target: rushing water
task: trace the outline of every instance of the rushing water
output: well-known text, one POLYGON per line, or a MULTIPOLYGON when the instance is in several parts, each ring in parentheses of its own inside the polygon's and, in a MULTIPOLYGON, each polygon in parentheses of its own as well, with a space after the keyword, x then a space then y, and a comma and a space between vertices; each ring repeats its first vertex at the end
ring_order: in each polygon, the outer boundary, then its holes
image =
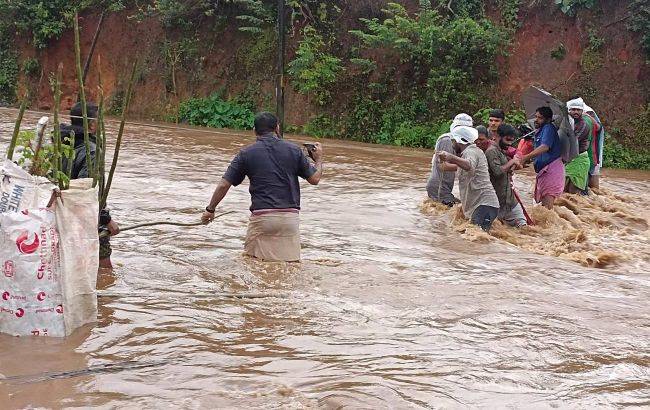
MULTIPOLYGON (((449 225, 454 212, 439 212, 423 201, 432 152, 325 140, 325 175, 318 187, 303 185, 302 264, 263 264, 242 256, 249 198, 246 185, 231 190, 219 209, 237 211, 208 226, 187 228, 165 226, 126 231, 113 239, 115 271, 99 274, 99 320, 64 339, 0 336, 0 408, 296 408, 580 408, 650 405, 650 242, 648 228, 649 174, 636 172, 605 172, 601 200, 617 206, 579 202, 589 213, 575 213, 581 252, 610 252, 604 263, 598 264, 568 252, 550 252, 548 245, 571 233, 571 217, 530 210, 547 224, 519 234, 497 226, 496 237, 484 237, 462 224, 449 225), (235 300, 229 293, 247 295, 235 300)), ((110 201, 113 216, 123 226, 150 221, 196 222, 233 154, 254 139, 247 134, 158 126, 128 125, 110 201)), ((0 152, 5 150, 16 112, 0 109, 0 152)), ((526 173, 516 179, 523 192, 532 180, 526 173)), ((28 114, 24 126, 32 126, 39 116, 28 114)))

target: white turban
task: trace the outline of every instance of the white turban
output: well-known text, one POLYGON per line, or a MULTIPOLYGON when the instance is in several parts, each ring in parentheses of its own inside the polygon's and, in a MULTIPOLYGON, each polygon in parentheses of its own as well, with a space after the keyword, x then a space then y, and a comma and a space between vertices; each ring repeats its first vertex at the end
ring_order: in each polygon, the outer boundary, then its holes
POLYGON ((474 128, 470 126, 457 126, 451 133, 451 138, 457 142, 465 145, 474 143, 478 137, 478 131, 474 128))
POLYGON ((454 128, 461 126, 473 127, 473 120, 471 116, 465 113, 461 113, 457 115, 456 115, 450 127, 450 131, 454 130, 454 128))
POLYGON ((585 106, 583 99, 579 97, 579 98, 574 99, 567 102, 567 109, 577 109, 584 110, 584 104, 585 106))

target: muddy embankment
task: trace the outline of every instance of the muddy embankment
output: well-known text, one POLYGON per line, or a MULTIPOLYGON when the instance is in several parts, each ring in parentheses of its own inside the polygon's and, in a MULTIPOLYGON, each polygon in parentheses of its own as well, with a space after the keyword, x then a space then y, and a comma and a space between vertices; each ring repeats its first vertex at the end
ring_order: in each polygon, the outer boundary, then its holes
MULTIPOLYGON (((565 16, 551 0, 533 1, 521 1, 518 27, 509 56, 497 62, 500 72, 499 89, 503 91, 491 103, 511 101, 518 105, 520 92, 530 84, 537 84, 562 96, 579 94, 600 113, 606 125, 625 128, 629 117, 641 111, 648 102, 650 91, 650 69, 640 48, 638 36, 626 28, 629 1, 602 0, 594 10, 580 9, 575 17, 565 16), (597 50, 590 46, 590 34, 603 43, 597 50), (552 51, 564 49, 562 59, 551 57, 552 51)), ((131 111, 132 116, 161 119, 174 112, 179 102, 193 95, 206 95, 219 90, 230 96, 236 95, 246 89, 254 91, 260 108, 272 106, 274 99, 274 52, 267 53, 270 59, 246 68, 242 62, 251 60, 248 54, 260 39, 239 31, 235 25, 219 26, 206 24, 198 30, 200 59, 193 66, 178 69, 176 75, 177 89, 175 93, 169 90, 169 66, 160 50, 165 39, 176 40, 183 37, 183 33, 166 30, 155 17, 139 21, 127 18, 135 12, 129 10, 110 15, 106 20, 94 54, 101 57, 101 70, 105 93, 113 103, 119 102, 126 86, 126 77, 136 56, 142 63, 131 111)), ((52 93, 47 82, 48 74, 55 71, 58 64, 63 63, 65 68, 63 108, 72 104, 77 90, 72 57, 73 37, 70 31, 44 49, 37 51, 26 42, 19 44, 22 59, 35 56, 40 62, 43 74, 39 80, 22 78, 22 83, 37 90, 33 108, 47 109, 52 106, 52 93)), ((346 3, 337 22, 338 52, 343 54, 357 43, 347 32, 360 27, 359 18, 380 16, 385 0, 346 3)), ((310 106, 307 97, 296 92, 288 85, 286 90, 287 122, 294 125, 305 124, 318 109, 310 106)), ((100 14, 92 12, 82 16, 81 53, 88 52, 100 14)), ((98 73, 96 64, 90 71, 88 85, 90 97, 95 98, 98 73)), ((298 35, 287 38, 288 58, 293 58, 298 35)), ((498 21, 500 13, 494 2, 489 0, 487 7, 488 14, 498 21)), ((402 0, 410 10, 417 10, 416 1, 402 0)))

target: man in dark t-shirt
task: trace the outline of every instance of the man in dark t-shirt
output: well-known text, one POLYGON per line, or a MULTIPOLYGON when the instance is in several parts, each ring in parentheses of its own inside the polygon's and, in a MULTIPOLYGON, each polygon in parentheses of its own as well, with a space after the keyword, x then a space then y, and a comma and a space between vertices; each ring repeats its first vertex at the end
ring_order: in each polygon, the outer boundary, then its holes
POLYGON ((262 112, 255 117, 256 142, 244 148, 235 156, 214 192, 210 202, 202 216, 202 222, 206 224, 214 219, 215 209, 231 187, 240 185, 247 176, 250 182, 251 212, 245 244, 246 253, 257 258, 274 261, 300 261, 299 213, 300 207, 300 192, 299 177, 305 179, 312 185, 318 185, 322 174, 322 149, 320 143, 315 143, 309 151, 315 162, 313 166, 299 147, 278 137, 279 131, 278 119, 272 113, 262 112))
POLYGON ((512 183, 512 173, 515 163, 515 159, 509 159, 506 153, 508 148, 512 146, 514 140, 516 135, 516 131, 514 127, 508 124, 502 124, 497 129, 497 139, 495 143, 490 145, 485 152, 491 181, 499 201, 499 208, 498 219, 511 226, 520 227, 527 225, 527 221, 520 203, 519 202, 512 183))

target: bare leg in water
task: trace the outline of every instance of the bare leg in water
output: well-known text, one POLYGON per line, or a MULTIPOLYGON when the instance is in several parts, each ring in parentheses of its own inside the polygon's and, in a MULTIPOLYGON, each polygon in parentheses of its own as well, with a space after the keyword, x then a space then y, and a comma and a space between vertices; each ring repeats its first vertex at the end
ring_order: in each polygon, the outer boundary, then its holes
POLYGON ((549 195, 542 197, 542 205, 546 208, 550 210, 552 210, 554 207, 554 203, 555 197, 550 195, 549 195))
POLYGON ((102 269, 111 269, 113 268, 112 263, 110 257, 106 258, 100 258, 99 261, 99 268, 102 269))

